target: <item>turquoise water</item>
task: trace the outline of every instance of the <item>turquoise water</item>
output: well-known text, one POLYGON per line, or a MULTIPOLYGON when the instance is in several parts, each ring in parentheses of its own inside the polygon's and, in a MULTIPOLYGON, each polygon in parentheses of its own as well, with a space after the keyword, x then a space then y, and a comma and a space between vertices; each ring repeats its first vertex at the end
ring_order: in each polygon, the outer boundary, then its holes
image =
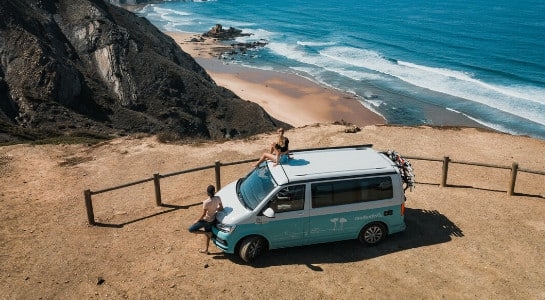
POLYGON ((437 108, 460 113, 488 127, 514 134, 522 134, 545 139, 545 1, 530 0, 514 1, 408 1, 404 0, 378 1, 347 0, 343 1, 271 0, 265 2, 245 0, 217 0, 196 2, 171 2, 147 6, 138 12, 162 30, 204 33, 218 23, 225 28, 235 27, 253 35, 239 39, 244 42, 262 40, 267 41, 267 46, 229 59, 246 66, 300 74, 328 86, 355 94, 364 105, 381 114, 392 124, 413 125, 450 125, 437 114, 437 108))

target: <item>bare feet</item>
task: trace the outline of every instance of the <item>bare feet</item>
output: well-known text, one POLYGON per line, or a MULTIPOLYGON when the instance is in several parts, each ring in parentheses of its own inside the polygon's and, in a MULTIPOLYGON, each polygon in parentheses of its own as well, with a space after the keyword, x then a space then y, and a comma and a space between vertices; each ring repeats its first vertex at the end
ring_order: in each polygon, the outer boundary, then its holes
POLYGON ((208 255, 209 254, 208 250, 204 249, 200 249, 199 252, 199 253, 203 253, 208 255))

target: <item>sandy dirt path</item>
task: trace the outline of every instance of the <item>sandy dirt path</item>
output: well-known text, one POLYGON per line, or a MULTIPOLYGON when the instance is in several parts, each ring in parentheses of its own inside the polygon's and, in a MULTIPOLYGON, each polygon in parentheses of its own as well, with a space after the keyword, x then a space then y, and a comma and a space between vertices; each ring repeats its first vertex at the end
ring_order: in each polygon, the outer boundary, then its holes
MULTIPOLYGON (((96 220, 103 226, 88 226, 83 197, 83 189, 96 190, 150 177, 156 172, 164 174, 212 164, 217 160, 225 162, 257 158, 275 136, 271 133, 235 141, 194 143, 179 145, 158 143, 154 137, 125 137, 95 145, 17 145, 0 147, 0 299, 219 299, 362 299, 545 299, 545 269, 543 265, 543 250, 545 239, 545 177, 520 173, 517 180, 516 196, 508 197, 506 192, 510 171, 451 164, 448 188, 439 188, 441 163, 413 160, 417 181, 416 190, 407 194, 407 230, 370 249, 350 241, 270 251, 251 266, 214 248, 211 255, 200 255, 201 237, 187 233, 187 228, 198 215, 207 184, 214 183, 213 170, 161 179, 164 207, 155 206, 153 183, 147 183, 116 191, 93 196, 96 220)), ((545 171, 545 141, 469 129, 435 129, 423 127, 368 126, 356 134, 344 133, 344 126, 321 124, 286 131, 293 149, 371 143, 379 150, 395 149, 404 155, 481 162, 510 166, 514 160, 523 168, 545 171)), ((250 169, 250 164, 222 168, 222 185, 237 178, 250 169)))

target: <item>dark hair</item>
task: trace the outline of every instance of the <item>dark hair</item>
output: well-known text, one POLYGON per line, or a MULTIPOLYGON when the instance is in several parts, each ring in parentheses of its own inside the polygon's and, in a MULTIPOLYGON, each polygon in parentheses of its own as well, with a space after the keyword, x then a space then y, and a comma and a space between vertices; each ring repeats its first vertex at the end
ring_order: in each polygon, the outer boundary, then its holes
POLYGON ((207 193, 209 197, 210 197, 214 196, 215 192, 215 187, 213 185, 209 185, 207 188, 207 193))

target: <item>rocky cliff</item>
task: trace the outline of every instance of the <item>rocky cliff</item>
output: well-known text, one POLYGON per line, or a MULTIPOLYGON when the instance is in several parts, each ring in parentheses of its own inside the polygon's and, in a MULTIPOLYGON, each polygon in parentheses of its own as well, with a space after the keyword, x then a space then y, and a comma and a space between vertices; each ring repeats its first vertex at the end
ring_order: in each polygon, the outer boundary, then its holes
POLYGON ((140 132, 153 133, 168 132, 181 137, 220 138, 228 136, 244 136, 271 130, 279 124, 268 116, 259 106, 239 98, 230 91, 217 86, 203 69, 171 39, 146 20, 124 9, 108 4, 102 0, 0 0, 0 142, 14 138, 37 138, 45 136, 88 133, 106 135, 140 132))

